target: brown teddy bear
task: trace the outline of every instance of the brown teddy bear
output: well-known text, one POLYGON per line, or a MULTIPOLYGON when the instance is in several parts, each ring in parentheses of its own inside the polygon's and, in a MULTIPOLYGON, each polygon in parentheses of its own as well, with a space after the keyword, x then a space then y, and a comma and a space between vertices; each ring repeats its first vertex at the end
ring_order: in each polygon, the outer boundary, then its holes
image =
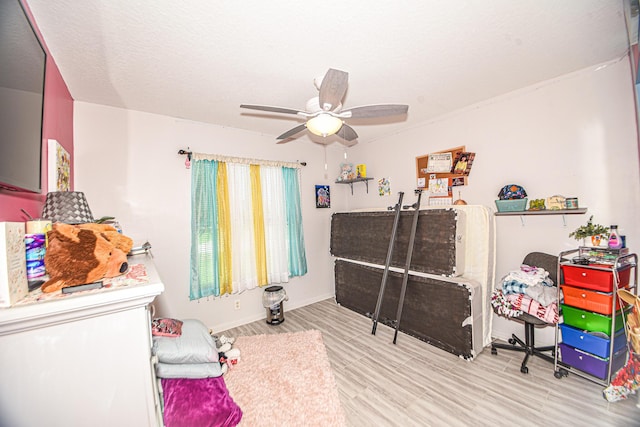
POLYGON ((107 224, 89 223, 76 225, 82 229, 88 229, 93 231, 99 233, 116 247, 126 254, 130 252, 133 244, 132 239, 120 233, 112 226, 107 224))
POLYGON ((108 225, 91 223, 87 224, 73 225, 61 223, 55 223, 47 235, 49 241, 44 260, 49 279, 41 288, 44 293, 53 292, 66 287, 95 282, 104 278, 115 277, 124 273, 128 270, 127 254, 131 249, 133 243, 130 238, 121 234, 114 228, 108 225))

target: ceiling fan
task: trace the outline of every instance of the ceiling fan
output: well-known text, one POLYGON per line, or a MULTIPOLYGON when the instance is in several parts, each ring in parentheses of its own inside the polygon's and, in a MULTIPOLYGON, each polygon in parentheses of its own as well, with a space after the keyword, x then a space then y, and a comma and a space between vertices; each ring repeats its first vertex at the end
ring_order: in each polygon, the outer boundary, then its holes
POLYGON ((353 145, 358 136, 354 129, 343 121, 352 118, 359 119, 376 118, 406 114, 408 110, 408 105, 394 104, 366 105, 342 110, 342 99, 346 92, 348 84, 348 73, 340 70, 329 69, 322 79, 321 84, 315 83, 319 90, 319 96, 309 100, 306 105, 306 111, 280 107, 243 104, 239 107, 270 112, 297 115, 306 119, 306 122, 295 127, 277 137, 280 143, 288 142, 292 137, 305 130, 322 137, 326 137, 335 134, 344 140, 347 145, 353 145))

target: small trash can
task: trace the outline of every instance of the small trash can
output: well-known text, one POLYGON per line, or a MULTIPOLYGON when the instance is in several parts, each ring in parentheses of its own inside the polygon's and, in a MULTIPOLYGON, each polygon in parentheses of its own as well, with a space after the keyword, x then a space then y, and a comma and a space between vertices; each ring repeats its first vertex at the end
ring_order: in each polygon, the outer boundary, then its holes
POLYGON ((289 299, 288 298, 285 291, 282 286, 271 286, 266 288, 263 294, 263 305, 266 309, 266 324, 277 325, 284 322, 284 301, 289 299))

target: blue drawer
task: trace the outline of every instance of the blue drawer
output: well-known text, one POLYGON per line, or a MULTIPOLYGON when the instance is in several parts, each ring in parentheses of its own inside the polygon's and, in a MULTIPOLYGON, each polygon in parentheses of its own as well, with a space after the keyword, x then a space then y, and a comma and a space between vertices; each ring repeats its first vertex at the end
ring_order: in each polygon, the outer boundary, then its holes
MULTIPOLYGON (((610 344, 611 340, 605 333, 596 334, 591 332, 580 330, 565 324, 561 324, 560 327, 562 334, 562 342, 577 349, 587 352, 602 358, 608 358, 610 353, 610 344)), ((626 336, 623 328, 614 335, 614 347, 613 352, 616 353, 626 345, 626 336)))

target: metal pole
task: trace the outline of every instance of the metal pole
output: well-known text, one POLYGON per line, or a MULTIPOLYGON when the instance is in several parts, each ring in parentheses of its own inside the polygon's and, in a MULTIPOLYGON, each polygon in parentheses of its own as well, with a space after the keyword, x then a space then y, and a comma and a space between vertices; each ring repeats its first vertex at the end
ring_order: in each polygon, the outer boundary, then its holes
POLYGON ((407 254, 401 291, 397 311, 395 323, 395 330, 393 343, 396 344, 400 321, 402 313, 406 291, 407 284, 414 245, 415 237, 419 215, 420 203, 421 202, 422 190, 418 189, 414 191, 418 196, 417 202, 410 206, 414 209, 412 228, 408 245, 407 254))
POLYGON ((403 192, 399 192, 399 199, 397 204, 393 207, 387 208, 390 210, 395 209, 395 214, 393 226, 386 259, 385 266, 381 283, 378 297, 374 313, 373 314, 373 319, 372 334, 375 335, 382 302, 384 294, 390 265, 399 221, 401 209, 402 209, 403 192))

